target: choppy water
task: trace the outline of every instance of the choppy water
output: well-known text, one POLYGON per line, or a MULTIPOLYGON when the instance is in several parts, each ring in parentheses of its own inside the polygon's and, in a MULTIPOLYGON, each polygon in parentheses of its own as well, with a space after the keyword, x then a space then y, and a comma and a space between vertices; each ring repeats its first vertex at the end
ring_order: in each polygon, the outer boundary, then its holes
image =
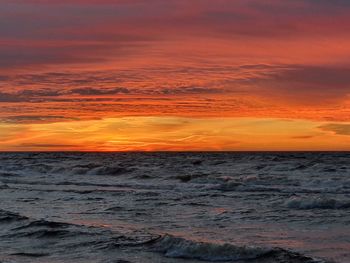
POLYGON ((0 161, 0 262, 59 262, 154 263, 222 261, 276 263, 335 262, 350 263, 350 154, 344 153, 34 153, 1 153, 0 161))

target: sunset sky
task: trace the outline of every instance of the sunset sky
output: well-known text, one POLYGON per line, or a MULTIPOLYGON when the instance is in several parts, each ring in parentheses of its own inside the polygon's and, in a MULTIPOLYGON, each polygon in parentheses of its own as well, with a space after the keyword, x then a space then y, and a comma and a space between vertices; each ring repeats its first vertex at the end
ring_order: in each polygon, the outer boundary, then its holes
POLYGON ((0 151, 71 151, 188 150, 350 150, 350 0, 118 0, 0 0, 0 151))

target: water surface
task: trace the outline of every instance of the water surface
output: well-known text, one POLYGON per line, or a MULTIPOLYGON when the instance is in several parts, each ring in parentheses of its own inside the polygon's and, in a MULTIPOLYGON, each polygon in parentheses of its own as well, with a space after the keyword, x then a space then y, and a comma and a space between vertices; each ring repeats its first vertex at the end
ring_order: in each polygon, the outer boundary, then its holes
POLYGON ((350 154, 346 153, 1 153, 0 158, 0 261, 5 262, 131 262, 139 263, 205 262, 213 261, 244 262, 333 262, 346 263, 350 261, 350 154))

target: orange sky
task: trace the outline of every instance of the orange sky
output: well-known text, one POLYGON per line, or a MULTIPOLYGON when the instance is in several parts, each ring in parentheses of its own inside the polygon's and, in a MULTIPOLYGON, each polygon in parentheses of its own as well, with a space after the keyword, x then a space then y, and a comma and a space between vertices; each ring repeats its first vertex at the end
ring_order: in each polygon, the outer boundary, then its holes
POLYGON ((41 150, 92 150, 111 151, 134 150, 350 150, 350 24, 350 4, 344 0, 325 1, 305 0, 235 0, 214 0, 69 0, 0 0, 0 150, 24 151, 41 150))

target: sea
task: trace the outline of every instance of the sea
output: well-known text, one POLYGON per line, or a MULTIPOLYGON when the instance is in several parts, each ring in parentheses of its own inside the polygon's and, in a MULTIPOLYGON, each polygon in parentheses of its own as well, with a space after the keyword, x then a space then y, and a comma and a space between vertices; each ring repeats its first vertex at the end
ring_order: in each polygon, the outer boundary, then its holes
POLYGON ((114 153, 33 152, 29 153, 0 153, 0 263, 38 262, 43 263, 185 263, 215 262, 262 263, 350 263, 350 153, 342 152, 135 152, 114 153))

